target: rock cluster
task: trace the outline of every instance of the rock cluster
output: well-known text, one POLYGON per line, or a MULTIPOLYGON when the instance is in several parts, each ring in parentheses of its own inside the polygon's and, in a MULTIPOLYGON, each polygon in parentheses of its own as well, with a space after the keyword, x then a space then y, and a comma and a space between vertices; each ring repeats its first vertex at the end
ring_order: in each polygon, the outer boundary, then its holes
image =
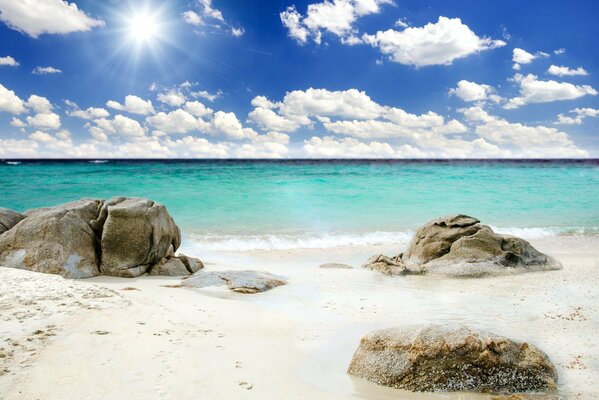
POLYGON ((85 278, 101 275, 125 277, 136 277, 146 273, 170 275, 190 275, 204 266, 199 260, 188 257, 175 258, 175 252, 180 245, 181 237, 180 231, 164 205, 147 199, 139 198, 116 197, 106 201, 97 199, 84 199, 52 207, 29 210, 23 215, 4 209, 0 209, 0 225, 5 231, 0 230, 0 265, 34 271, 61 275, 68 278, 85 278))
POLYGON ((383 272, 388 275, 400 275, 434 273, 455 276, 479 276, 520 272, 527 272, 560 269, 560 264, 550 257, 539 252, 526 240, 513 236, 497 234, 489 226, 481 224, 479 220, 465 215, 455 215, 433 220, 418 229, 406 252, 391 258, 380 255, 371 258, 363 267, 383 272))
POLYGON ((457 325, 426 325, 420 326, 386 329, 373 332, 363 337, 348 369, 349 374, 386 386, 413 391, 468 391, 502 393, 508 393, 532 391, 555 391, 557 379, 556 369, 546 355, 535 347, 526 343, 521 343, 466 326, 457 325))

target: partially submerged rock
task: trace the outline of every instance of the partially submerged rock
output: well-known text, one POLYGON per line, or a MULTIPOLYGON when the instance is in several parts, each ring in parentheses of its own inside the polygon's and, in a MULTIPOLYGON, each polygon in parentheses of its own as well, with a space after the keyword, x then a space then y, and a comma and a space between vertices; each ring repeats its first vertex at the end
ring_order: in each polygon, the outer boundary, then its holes
POLYGON ((96 218, 102 204, 101 200, 89 199, 84 199, 54 207, 34 210, 28 213, 27 217, 0 236, 0 265, 34 271, 61 275, 68 278, 88 278, 99 274, 98 261, 96 250, 96 237, 90 225, 90 221, 96 218))
POLYGON ((187 287, 200 288, 212 286, 221 286, 225 285, 231 290, 235 292, 247 294, 252 294, 266 291, 287 283, 282 277, 265 272, 252 271, 248 270, 238 271, 231 271, 201 271, 186 279, 182 282, 181 286, 187 287))
POLYGON ((0 207, 0 235, 15 226, 17 223, 26 218, 26 215, 4 208, 0 207))
POLYGON ((542 351, 531 345, 515 341, 465 326, 426 325, 422 326, 395 328, 376 331, 363 337, 348 369, 349 374, 386 386, 413 391, 465 391, 507 393, 534 391, 556 391, 557 374, 554 366, 542 351))
POLYGON ((381 256, 375 256, 368 261, 365 267, 391 275, 401 275, 419 273, 434 273, 453 276, 465 276, 470 277, 497 274, 551 270, 560 269, 561 265, 554 259, 538 251, 527 240, 507 235, 496 234, 489 226, 481 224, 478 219, 463 215, 456 215, 436 219, 419 228, 405 253, 392 258, 381 256))

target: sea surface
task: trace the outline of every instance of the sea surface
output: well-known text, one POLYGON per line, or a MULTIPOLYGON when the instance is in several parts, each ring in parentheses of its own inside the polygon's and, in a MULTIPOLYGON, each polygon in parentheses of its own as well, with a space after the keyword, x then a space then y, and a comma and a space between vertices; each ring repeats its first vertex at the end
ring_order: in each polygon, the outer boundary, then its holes
POLYGON ((530 238, 552 235, 579 234, 599 234, 599 160, 571 161, 364 161, 287 160, 283 161, 184 160, 158 161, 108 160, 48 161, 9 160, 0 162, 0 206, 21 211, 36 207, 49 206, 85 197, 106 198, 119 195, 147 197, 165 204, 183 231, 184 243, 198 243, 206 250, 257 250, 303 248, 324 248, 345 245, 375 245, 408 240, 418 226, 435 217, 456 213, 472 215, 500 231, 530 238))

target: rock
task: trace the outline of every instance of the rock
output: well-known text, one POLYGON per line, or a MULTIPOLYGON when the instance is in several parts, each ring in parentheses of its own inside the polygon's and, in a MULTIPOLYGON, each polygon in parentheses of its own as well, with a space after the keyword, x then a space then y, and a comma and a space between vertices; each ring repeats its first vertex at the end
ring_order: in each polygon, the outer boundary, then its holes
POLYGON ((193 274, 199 270, 204 268, 202 261, 197 258, 192 257, 184 255, 185 254, 179 254, 178 258, 181 260, 191 275, 192 274, 193 274))
POLYGON ((147 199, 137 198, 116 197, 105 202, 96 221, 94 221, 93 226, 96 232, 101 238, 101 258, 100 269, 102 274, 123 277, 134 277, 142 275, 168 254, 171 245, 175 251, 180 246, 180 231, 164 205, 147 199))
POLYGON ((417 265, 421 265, 447 254, 450 250, 452 244, 461 237, 472 235, 482 228, 479 220, 462 214, 458 215, 439 218, 428 223, 418 229, 414 237, 407 250, 403 255, 402 259, 406 264, 417 265))
POLYGON ((410 269, 405 265, 401 259, 400 255, 393 258, 388 257, 383 255, 375 255, 368 260, 363 266, 363 268, 369 269, 380 272, 386 275, 395 276, 399 275, 420 274, 421 272, 418 268, 410 269))
POLYGON ((220 286, 225 285, 231 290, 235 292, 247 294, 252 294, 269 290, 282 285, 286 284, 284 278, 268 273, 255 271, 246 270, 242 271, 200 271, 196 273, 182 282, 182 286, 187 287, 201 288, 211 286, 220 286))
POLYGON ((0 208, 0 235, 9 230, 22 220, 26 218, 26 215, 4 208, 0 208))
POLYGON ((376 256, 370 259, 364 267, 379 271, 388 275, 399 275, 425 273, 433 273, 459 277, 475 277, 487 275, 552 270, 560 269, 561 265, 554 259, 537 251, 531 244, 523 239, 511 236, 497 234, 488 226, 481 224, 478 219, 463 215, 457 215, 436 219, 418 229, 406 252, 395 257, 376 256))
POLYGON ((320 265, 319 268, 324 269, 353 269, 353 267, 349 265, 340 263, 326 263, 320 265))
POLYGON ((153 266, 152 267, 149 272, 149 275, 176 276, 186 276, 190 275, 190 273, 185 265, 182 260, 176 257, 172 257, 170 258, 165 258, 153 266))
POLYGON ((0 236, 0 265, 34 271, 61 275, 68 278, 85 278, 95 276, 99 274, 97 258, 98 258, 96 236, 89 222, 95 220, 102 205, 102 201, 93 199, 83 199, 77 201, 49 208, 31 210, 26 218, 0 236))
POLYGON ((413 391, 469 391, 502 393, 552 391, 556 390, 557 374, 554 366, 543 352, 531 345, 514 341, 486 332, 463 326, 426 325, 422 326, 386 329, 373 332, 363 337, 348 369, 349 374, 386 386, 413 391))

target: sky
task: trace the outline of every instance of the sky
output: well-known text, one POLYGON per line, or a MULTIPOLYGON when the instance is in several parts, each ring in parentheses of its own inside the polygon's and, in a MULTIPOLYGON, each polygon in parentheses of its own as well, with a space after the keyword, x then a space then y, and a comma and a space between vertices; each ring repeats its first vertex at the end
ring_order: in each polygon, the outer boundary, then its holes
POLYGON ((599 2, 592 0, 495 1, 465 0, 279 0, 189 0, 185 1, 115 0, 0 0, 0 158, 557 158, 599 158, 599 47, 594 43, 599 35, 599 2))

